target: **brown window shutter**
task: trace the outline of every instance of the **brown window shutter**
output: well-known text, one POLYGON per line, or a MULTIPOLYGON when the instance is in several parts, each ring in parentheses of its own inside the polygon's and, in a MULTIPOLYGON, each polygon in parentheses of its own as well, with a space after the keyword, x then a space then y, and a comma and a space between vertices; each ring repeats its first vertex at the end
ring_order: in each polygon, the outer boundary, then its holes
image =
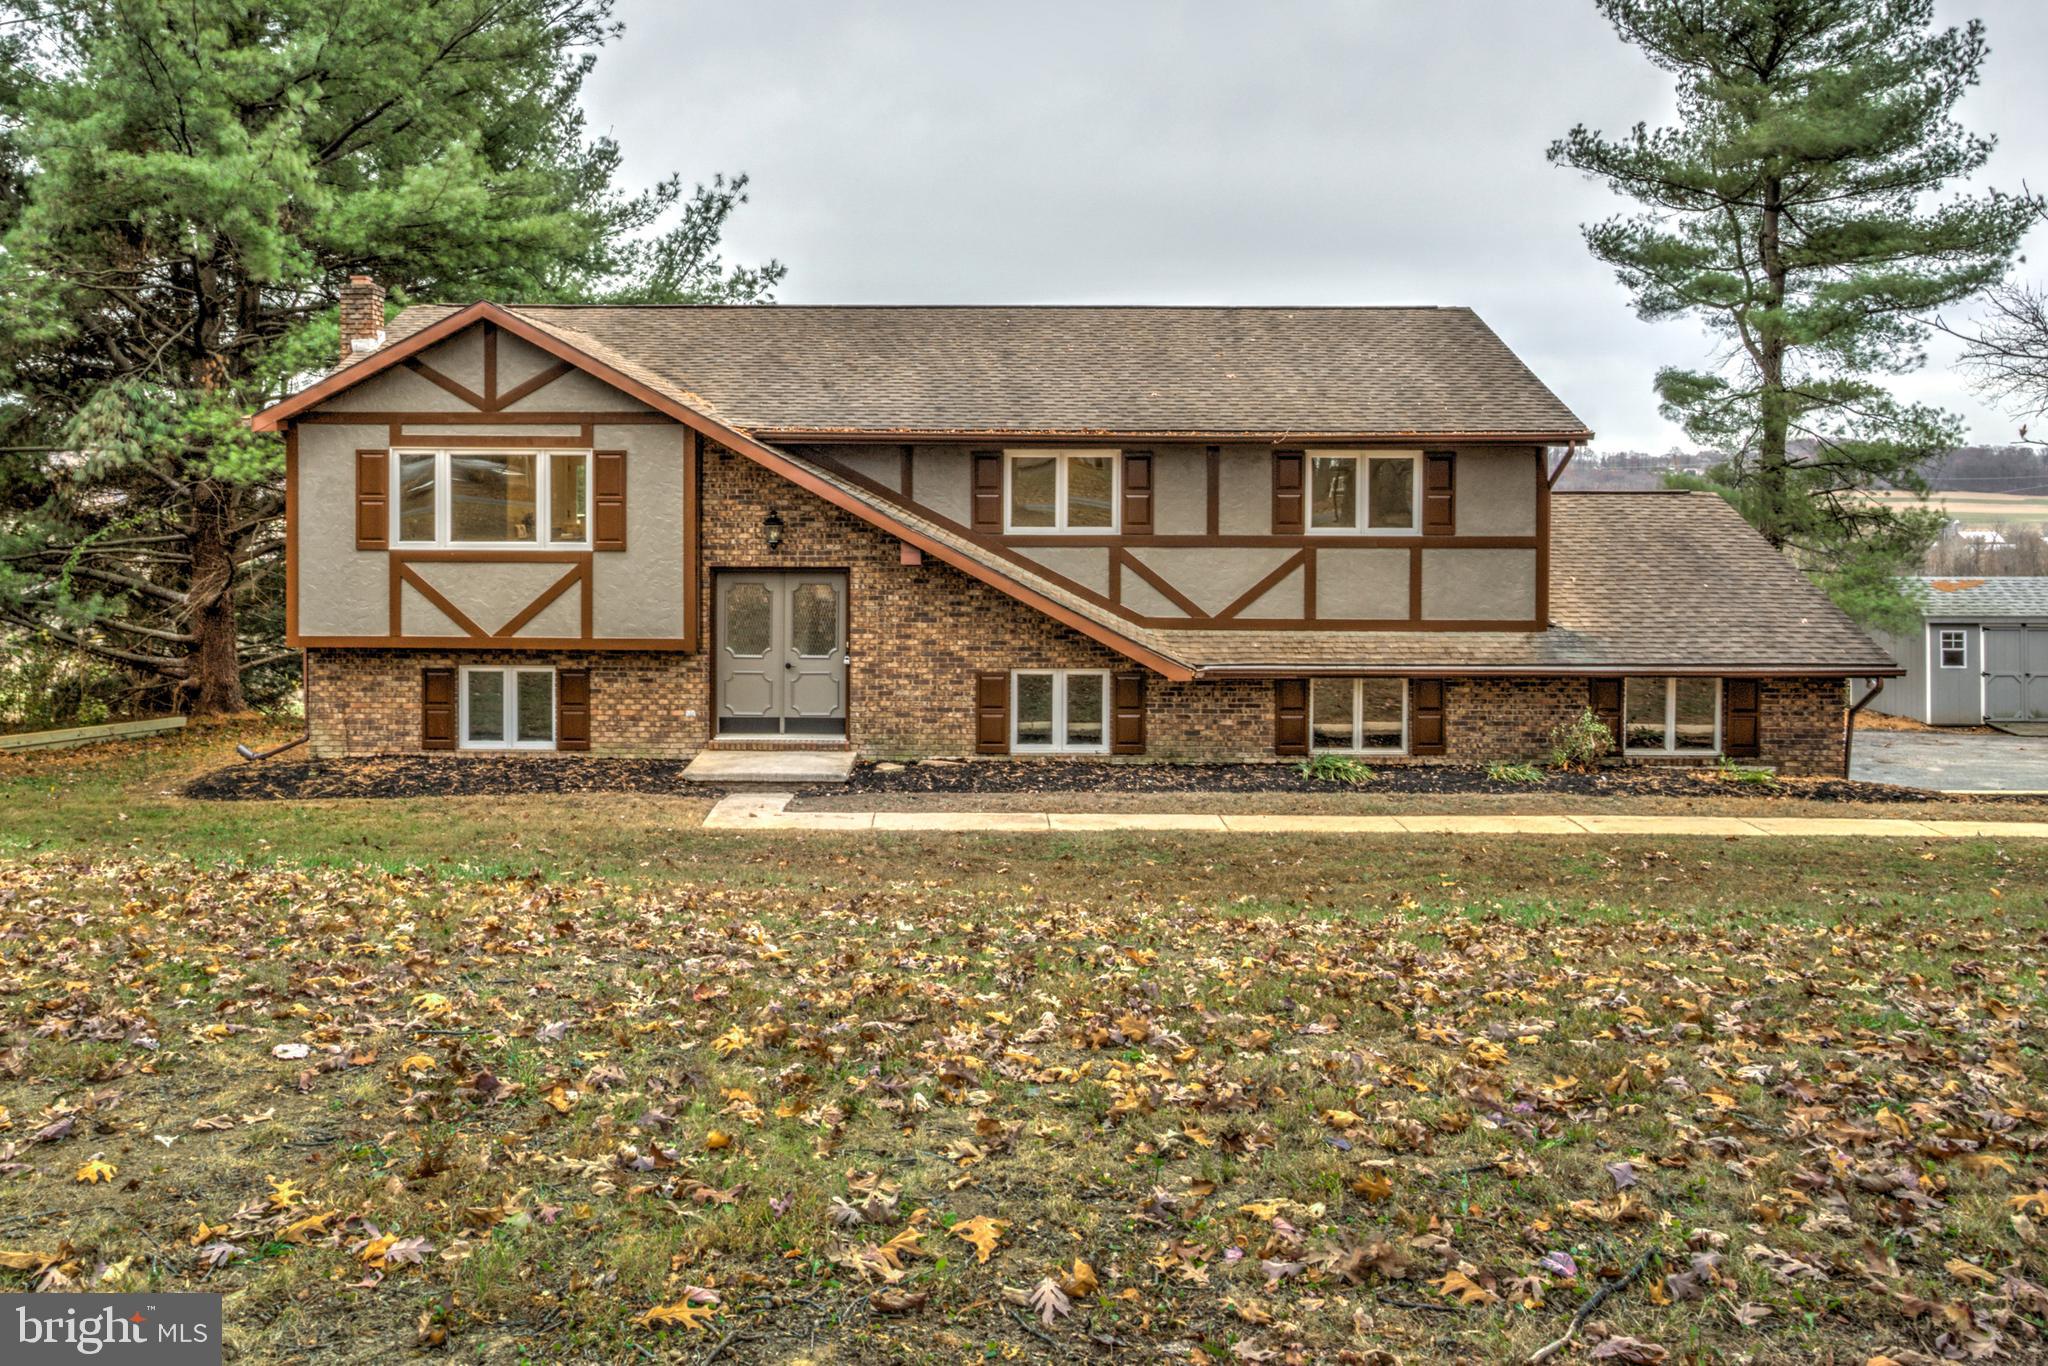
POLYGON ((556 676, 556 748, 563 751, 588 751, 590 747, 590 674, 588 668, 558 669, 556 676))
POLYGON ((1411 753, 1420 756, 1440 756, 1446 754, 1445 687, 1442 679, 1415 679, 1410 681, 1410 737, 1411 753))
POLYGON ((618 450, 593 451, 592 487, 593 523, 593 549, 597 551, 622 551, 626 549, 626 452, 618 450))
POLYGON ((452 750, 456 748, 456 670, 448 667, 422 668, 422 703, 421 748, 425 750, 452 750))
POLYGON ((1428 452, 1424 457, 1423 535, 1451 535, 1455 533, 1455 454, 1448 452, 1428 452))
POLYGON ((1010 681, 1007 672, 977 672, 975 679, 976 752, 984 754, 1005 754, 1009 752, 1010 719, 1009 714, 1010 681))
POLYGON ((1277 679, 1274 685, 1274 748, 1278 755, 1305 755, 1309 752, 1308 703, 1309 683, 1303 679, 1277 679))
POLYGON ((1142 755, 1146 748, 1146 674, 1138 670, 1115 671, 1112 681, 1112 754, 1142 755))
POLYGON ((1153 461, 1151 452, 1125 452, 1122 458, 1122 532, 1126 535, 1151 535, 1154 529, 1153 461))
POLYGON ((1614 752, 1619 752, 1622 744, 1622 697, 1623 685, 1621 679, 1605 678, 1589 679, 1588 706, 1608 728, 1614 752))
POLYGON ((389 450, 358 449, 355 456, 356 502, 356 549, 361 550, 381 550, 389 547, 389 450))
POLYGON ((1000 533, 1003 523, 1003 494, 1004 460, 1001 451, 976 451, 972 457, 971 525, 974 531, 1000 533))
POLYGON ((1299 451, 1275 451, 1273 462, 1272 534, 1301 534, 1304 530, 1304 453, 1299 451))
POLYGON ((1757 758, 1761 755, 1760 732, 1760 683, 1754 679, 1728 679, 1723 681, 1723 749, 1728 756, 1736 758, 1757 758))

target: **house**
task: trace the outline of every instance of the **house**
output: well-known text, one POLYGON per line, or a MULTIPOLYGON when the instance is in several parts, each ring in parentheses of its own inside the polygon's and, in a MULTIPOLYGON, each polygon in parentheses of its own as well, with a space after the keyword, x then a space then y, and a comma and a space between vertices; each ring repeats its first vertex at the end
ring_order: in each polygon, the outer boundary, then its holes
POLYGON ((1909 591, 1922 605, 1921 619, 1912 629, 1898 634, 1878 633, 1905 675, 1871 702, 1871 709, 1936 725, 1976 725, 1992 722, 2048 722, 2048 577, 1919 577, 1906 580, 1909 591))
POLYGON ((1249 761, 1329 749, 1389 760, 1512 760, 1542 754, 1551 728, 1591 706, 1625 737, 1627 757, 1670 762, 1739 755, 1807 774, 1840 768, 1847 679, 1900 669, 1717 498, 1683 493, 1555 494, 1563 462, 1591 433, 1467 308, 775 307, 408 307, 382 331, 382 293, 358 276, 344 295, 342 365, 254 420, 287 438, 289 639, 306 651, 311 744, 318 755, 518 749, 687 757, 705 746, 850 746, 870 756, 1090 754, 1249 761))

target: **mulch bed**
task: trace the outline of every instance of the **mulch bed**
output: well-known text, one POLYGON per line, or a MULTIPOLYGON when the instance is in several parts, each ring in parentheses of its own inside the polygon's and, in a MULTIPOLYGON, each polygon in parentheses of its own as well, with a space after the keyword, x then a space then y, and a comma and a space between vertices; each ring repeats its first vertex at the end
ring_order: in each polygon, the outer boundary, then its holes
MULTIPOLYGON (((1916 803, 1960 798, 1913 788, 1827 778, 1783 779, 1772 785, 1732 782, 1705 768, 1630 768, 1591 773, 1546 772, 1541 783, 1520 784, 1490 780, 1484 767, 1473 765, 1392 766, 1375 770, 1375 781, 1358 788, 1303 776, 1294 764, 1136 764, 1078 760, 920 762, 904 766, 861 763, 847 784, 802 789, 820 793, 1319 793, 1354 791, 1393 795, 1515 795, 1637 797, 1777 797, 1797 800, 1916 803)), ((424 755, 246 764, 205 773, 187 786, 184 795, 201 800, 272 800, 601 793, 641 793, 718 798, 724 789, 683 782, 684 759, 575 758, 424 755)))
POLYGON ((435 796, 492 796, 530 794, 641 793, 718 798, 724 790, 682 781, 688 760, 580 757, 418 755, 347 759, 249 763, 205 773, 186 786, 185 796, 202 800, 283 800, 337 798, 411 798, 435 796))
POLYGON ((1730 781, 1710 769, 1675 767, 1632 767, 1589 773, 1546 771, 1540 783, 1514 783, 1489 779, 1485 765, 1426 765, 1376 767, 1372 782, 1356 787, 1303 775, 1296 764, 1140 764, 1041 759, 1009 762, 921 762, 890 771, 870 762, 859 765, 848 783, 834 792, 1033 793, 1065 791, 1111 793, 1338 793, 1350 791, 1380 795, 1515 795, 1637 797, 1779 797, 1799 800, 1920 803, 1958 800, 1953 796, 1915 788, 1829 778, 1782 778, 1772 784, 1730 781))

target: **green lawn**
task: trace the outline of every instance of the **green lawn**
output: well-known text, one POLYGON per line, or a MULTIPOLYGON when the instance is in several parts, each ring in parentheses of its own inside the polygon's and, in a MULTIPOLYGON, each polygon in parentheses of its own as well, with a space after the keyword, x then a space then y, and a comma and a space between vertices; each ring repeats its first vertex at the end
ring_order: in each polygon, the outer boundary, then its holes
POLYGON ((2034 843, 1138 837, 749 837, 706 834, 695 799, 588 798, 207 807, 172 795, 225 744, 218 735, 10 762, 0 780, 0 1286, 218 1289, 242 1360, 389 1361, 428 1351, 465 1360, 946 1361, 1056 1356, 1237 1361, 1515 1360, 1562 1334, 1591 1293, 1618 1285, 1557 1360, 1911 1360, 2042 1352, 2048 1229, 2047 850, 2034 843))

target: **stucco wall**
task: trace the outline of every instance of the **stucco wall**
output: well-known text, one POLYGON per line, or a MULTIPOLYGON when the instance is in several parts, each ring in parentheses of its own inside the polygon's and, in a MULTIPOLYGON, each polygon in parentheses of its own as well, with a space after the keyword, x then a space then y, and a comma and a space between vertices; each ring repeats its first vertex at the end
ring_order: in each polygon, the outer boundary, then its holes
MULTIPOLYGON (((299 423, 297 429, 297 559, 298 629, 305 638, 389 636, 391 552, 355 548, 355 452, 360 449, 434 449, 438 436, 560 437, 562 448, 627 451, 627 549, 593 554, 592 634, 601 639, 674 639, 684 632, 684 428, 670 422, 598 424, 586 443, 580 426, 497 422, 401 366, 321 405, 321 413, 406 411, 474 415, 456 426, 413 426, 395 448, 388 423, 299 423)), ((563 564, 417 562, 413 568, 481 627, 494 632, 566 572, 563 564)), ((646 411, 610 388, 578 389, 569 375, 537 391, 538 411, 646 411)), ((474 330, 424 353, 424 359, 460 384, 483 385, 482 343, 474 330)), ((497 367, 501 393, 555 362, 552 357, 509 336, 499 337, 497 367)), ((399 603, 405 634, 457 635, 461 629, 408 584, 399 603)), ((543 624, 581 635, 580 595, 572 590, 520 634, 532 637, 543 624)), ((397 461, 389 469, 395 495, 397 461)))

